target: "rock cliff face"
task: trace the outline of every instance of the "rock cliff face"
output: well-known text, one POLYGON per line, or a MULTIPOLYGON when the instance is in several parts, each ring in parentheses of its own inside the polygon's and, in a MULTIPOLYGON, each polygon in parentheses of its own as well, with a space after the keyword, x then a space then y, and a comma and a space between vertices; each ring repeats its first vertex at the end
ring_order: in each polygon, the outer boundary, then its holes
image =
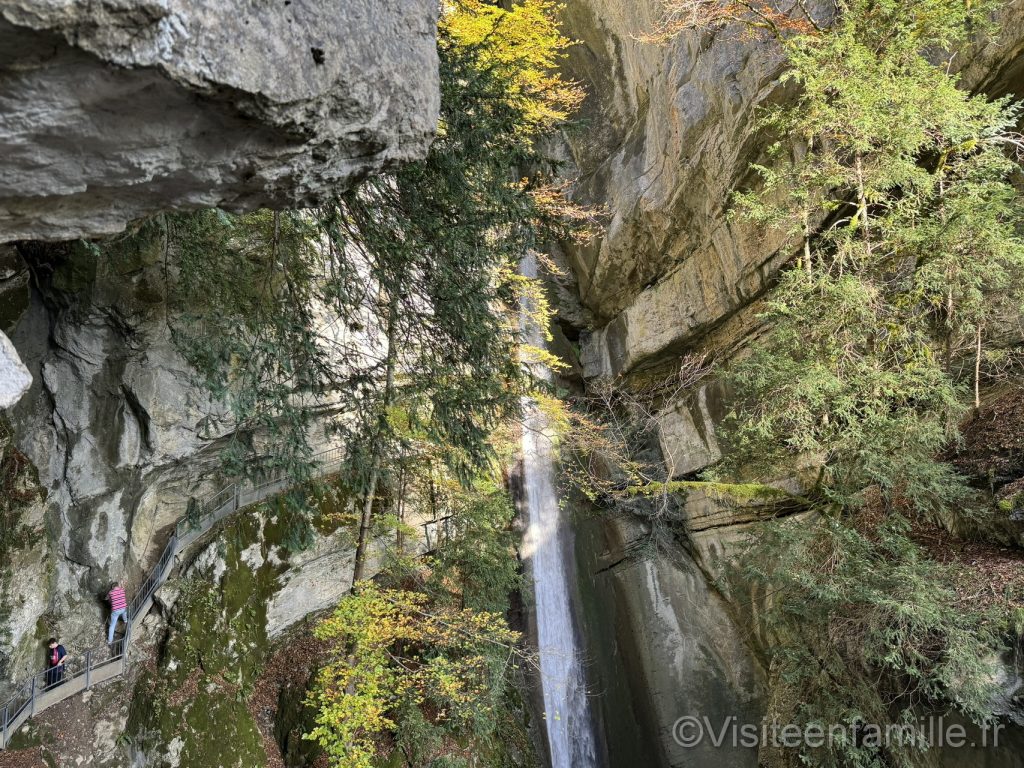
POLYGON ((371 172, 425 153, 435 129, 439 103, 435 41, 436 2, 429 0, 293 0, 269 3, 216 0, 101 0, 84 4, 70 0, 16 0, 0 6, 0 242, 21 239, 61 240, 118 233, 128 222, 165 209, 221 206, 233 210, 308 204, 371 172))
MULTIPOLYGON (((778 240, 725 216, 730 192, 750 182, 749 164, 759 159, 765 139, 752 130, 758 108, 789 96, 777 81, 783 64, 777 50, 731 33, 683 35, 667 45, 646 44, 635 39, 654 26, 661 3, 651 0, 625 5, 612 0, 570 0, 565 15, 569 35, 583 42, 570 53, 569 71, 589 87, 584 119, 592 128, 567 136, 581 178, 574 188, 576 199, 606 208, 610 220, 598 243, 566 251, 565 259, 577 283, 575 317, 590 321, 580 331, 580 361, 584 380, 627 375, 653 367, 670 366, 685 353, 709 345, 726 354, 750 331, 744 311, 761 295, 775 270, 787 259, 778 240)), ((616 695, 599 698, 613 764, 626 764, 629 754, 641 749, 648 765, 757 766, 756 750, 685 750, 672 738, 675 720, 689 714, 719 722, 732 715, 740 722, 759 722, 765 675, 737 609, 717 591, 710 564, 759 515, 756 509, 740 513, 698 493, 679 501, 677 513, 694 534, 671 552, 643 550, 643 527, 622 517, 589 523, 578 543, 582 582, 592 582, 605 599, 584 601, 592 638, 596 685, 615 685, 616 695), (614 726, 633 717, 631 729, 614 726)), ((714 428, 723 411, 721 388, 711 383, 683 401, 666 403, 659 415, 658 447, 677 477, 698 471, 722 456, 714 428)))
MULTIPOLYGON (((726 216, 730 194, 752 182, 750 164, 759 160, 768 139, 755 130, 758 110, 792 95, 778 80, 783 62, 776 47, 728 29, 714 34, 685 33, 665 45, 642 42, 637 37, 654 28, 662 4, 657 0, 569 0, 565 14, 566 33, 581 43, 570 51, 567 71, 588 88, 580 127, 566 137, 580 177, 572 192, 579 201, 605 208, 610 221, 595 244, 567 250, 566 258, 577 281, 577 297, 591 322, 580 352, 586 376, 616 375, 656 363, 709 340, 721 350, 736 342, 749 327, 744 311, 763 291, 767 281, 789 254, 779 253, 780 237, 726 216)), ((1001 35, 959 60, 965 85, 997 96, 1020 91, 1024 78, 1024 3, 1016 0, 1003 6, 1001 35)))
POLYGON ((677 546, 658 558, 642 555, 646 530, 634 521, 621 518, 611 520, 590 519, 579 530, 580 567, 585 621, 590 636, 594 685, 603 694, 594 699, 600 710, 610 766, 705 766, 717 768, 757 768, 757 752, 725 743, 720 749, 707 742, 687 749, 675 742, 673 726, 683 716, 708 717, 710 722, 759 723, 765 674, 733 618, 728 603, 710 584, 693 556, 677 546))
MULTIPOLYGON (((0 243, 19 240, 67 240, 103 236, 122 231, 129 222, 166 210, 217 206, 234 211, 311 204, 369 174, 425 154, 434 134, 440 104, 435 41, 437 3, 432 0, 291 0, 255 4, 241 0, 99 0, 85 4, 71 0, 13 0, 0 6, 0 243)), ((28 390, 30 376, 0 328, 0 408, 7 408, 28 390)), ((0 289, 7 280, 5 256, 0 253, 0 289)))
MULTIPOLYGON (((585 247, 570 247, 562 255, 576 286, 561 284, 556 292, 566 335, 579 334, 579 367, 584 381, 672 368, 689 351, 708 349, 725 358, 753 339, 757 301, 788 256, 777 237, 726 217, 730 193, 751 183, 750 165, 761 158, 767 139, 754 131, 757 109, 793 96, 778 80, 783 62, 775 48, 731 32, 684 34, 664 45, 645 44, 637 38, 654 27, 661 5, 657 0, 568 0, 564 16, 567 34, 581 43, 571 50, 566 70, 588 89, 581 128, 568 133, 567 144, 580 178, 572 189, 576 200, 605 208, 609 220, 598 241, 585 247)), ((705 755, 681 751, 672 737, 672 723, 685 714, 733 715, 756 719, 764 679, 754 644, 735 640, 748 634, 742 607, 723 599, 714 585, 714 560, 765 512, 756 506, 732 508, 696 492, 678 501, 678 514, 691 534, 676 554, 638 554, 636 543, 643 538, 631 523, 613 519, 579 537, 581 583, 593 582, 606 598, 588 606, 597 685, 616 694, 599 698, 613 755, 644 754, 649 765, 756 765, 756 753, 705 755), (615 727, 635 717, 634 728, 615 727), (642 745, 630 731, 645 734, 642 745)), ((677 477, 701 470, 722 455, 713 427, 723 414, 721 391, 712 383, 684 401, 666 403, 659 415, 659 448, 677 477)), ((1015 0, 1002 7, 1002 35, 959 59, 964 85, 995 95, 1024 92, 1024 3, 1015 0)))
POLYGON ((320 530, 314 548, 298 553, 287 546, 289 509, 271 502, 229 522, 199 553, 180 578, 165 585, 158 594, 169 623, 167 638, 158 655, 156 674, 138 679, 125 727, 128 738, 117 765, 143 765, 157 768, 237 766, 241 768, 266 764, 264 746, 252 712, 245 702, 263 668, 273 639, 299 619, 331 607, 349 590, 342 574, 351 572, 351 533, 329 517, 319 518, 320 530), (317 562, 334 571, 330 579, 322 580, 304 570, 317 562))
MULTIPOLYGON (((0 5, 0 242, 108 236, 160 210, 217 206, 235 210, 311 203, 363 176, 424 153, 435 128, 438 107, 433 0, 289 0, 255 3, 238 0, 11 0, 0 5)), ((16 580, 0 576, 0 675, 11 676, 38 664, 39 635, 55 628, 84 646, 94 643, 104 608, 100 595, 110 578, 132 579, 144 570, 189 498, 215 485, 217 448, 231 433, 231 423, 196 385, 170 340, 165 231, 156 219, 99 245, 0 246, 0 408, 32 388, 7 414, 15 436, 0 438, 0 459, 19 449, 38 469, 38 479, 21 477, 17 546, 0 549, 16 580), (25 367, 4 343, 8 332, 25 367)), ((764 142, 752 129, 756 109, 791 95, 778 83, 781 61, 775 50, 728 33, 683 36, 662 47, 637 41, 658 17, 658 0, 566 0, 566 33, 577 41, 566 66, 589 90, 582 127, 567 138, 580 178, 572 194, 607 209, 610 221, 598 243, 563 254, 573 274, 560 307, 580 335, 579 373, 586 379, 643 371, 703 345, 727 354, 751 333, 752 306, 785 258, 776 239, 725 217, 729 193, 747 184, 764 142)), ((635 557, 644 532, 628 519, 590 524, 580 537, 582 581, 598 591, 583 598, 589 624, 603 629, 592 645, 605 695, 599 700, 612 755, 653 765, 754 765, 757 756, 682 753, 672 739, 672 724, 682 714, 757 716, 765 678, 755 650, 741 638, 742 615, 714 587, 710 563, 759 513, 756 508, 735 510, 693 493, 679 509, 693 535, 669 556, 635 557)), ((172 585, 161 595, 172 629, 160 674, 169 687, 196 676, 231 693, 230 672, 251 683, 252 669, 238 668, 244 651, 261 652, 282 629, 337 598, 322 576, 347 565, 342 533, 324 531, 311 552, 282 556, 275 517, 270 514, 227 531, 199 557, 190 574, 207 587, 172 585), (219 627, 234 645, 226 648, 199 632, 207 648, 188 645, 188 624, 219 627), (238 595, 252 593, 262 598, 244 605, 238 595)), ((172 697, 151 710, 130 713, 136 746, 115 758, 178 766, 228 729, 254 754, 259 749, 249 715, 224 696, 210 706, 211 718, 178 742, 173 728, 183 715, 172 697)), ((659 448, 680 475, 697 471, 721 455, 713 427, 721 412, 721 393, 710 384, 689 400, 667 404, 660 416, 659 448)), ((1007 3, 1003 36, 963 61, 964 82, 997 95, 1024 83, 1024 1, 1007 3)))
POLYGON ((7 412, 15 436, 4 439, 4 451, 21 450, 37 468, 41 494, 10 513, 25 536, 4 553, 4 616, 0 618, 0 675, 11 676, 36 665, 39 633, 58 627, 65 637, 90 643, 101 617, 104 581, 135 578, 147 565, 189 497, 211 489, 217 446, 232 430, 222 411, 200 390, 171 342, 172 313, 167 306, 167 242, 158 218, 101 245, 39 243, 110 235, 161 210, 217 206, 234 210, 313 203, 371 173, 425 154, 436 127, 439 99, 435 37, 437 3, 427 0, 287 0, 283 2, 104 0, 84 4, 65 0, 17 0, 0 5, 0 242, 21 241, 16 247, 0 245, 0 408, 20 403, 7 412))
POLYGON ((100 247, 23 245, 21 249, 35 275, 35 286, 12 340, 34 376, 31 391, 8 413, 20 446, 38 470, 40 486, 48 492, 40 532, 31 545, 37 569, 19 575, 12 585, 18 592, 13 604, 12 671, 34 662, 35 625, 41 614, 36 599, 22 599, 22 592, 43 592, 51 623, 68 637, 85 637, 101 620, 103 589, 110 579, 131 579, 141 573, 165 541, 164 531, 183 510, 190 494, 201 492, 215 461, 207 452, 231 427, 214 421, 209 429, 200 428, 207 410, 218 410, 194 384, 189 370, 171 343, 163 268, 166 242, 162 225, 155 221, 134 235, 100 247))
MULTIPOLYGON (((34 379, 29 395, 7 412, 17 447, 38 471, 38 484, 46 496, 29 499, 18 511, 18 526, 27 532, 9 551, 18 571, 0 576, 7 608, 0 621, 0 676, 20 676, 40 662, 40 632, 61 634, 72 647, 89 648, 96 640, 105 613, 104 592, 110 580, 122 580, 130 587, 145 574, 169 538, 171 526, 185 511, 189 498, 204 496, 222 487, 217 453, 234 428, 222 405, 210 399, 170 338, 176 315, 168 302, 167 282, 174 269, 163 221, 158 217, 128 235, 93 246, 22 244, 18 247, 33 274, 33 286, 12 336, 34 379)), ((274 635, 309 613, 329 606, 348 588, 342 578, 321 579, 325 573, 350 571, 343 563, 352 555, 347 540, 321 535, 309 551, 291 558, 265 596, 266 634, 274 635)))
MULTIPOLYGON (((296 637, 309 641, 309 626, 300 622, 334 605, 350 587, 353 549, 344 495, 328 493, 320 497, 313 546, 299 551, 289 544, 295 511, 273 498, 227 520, 188 552, 180 572, 157 591, 156 606, 133 641, 135 663, 126 676, 33 719, 18 737, 21 744, 42 743, 58 766, 95 765, 110 768, 145 766, 168 768, 248 768, 278 764, 278 717, 305 717, 302 687, 287 708, 267 697, 261 683, 270 653, 291 654, 296 637)), ((315 668, 320 657, 288 658, 288 667, 301 673, 303 664, 315 668)), ((300 741, 291 751, 316 752, 300 741)), ((313 765, 313 759, 288 765, 313 765)))
POLYGON ((582 302, 594 316, 597 331, 585 347, 584 358, 588 375, 624 371, 721 321, 761 288, 774 256, 775 243, 724 219, 729 192, 742 184, 759 149, 752 127, 756 109, 780 97, 778 82, 782 57, 768 45, 752 44, 727 31, 716 35, 683 35, 667 45, 644 44, 635 37, 654 27, 660 3, 650 0, 626 5, 612 0, 588 0, 568 3, 567 31, 583 44, 570 51, 569 71, 590 87, 583 120, 593 128, 568 137, 581 176, 574 192, 579 199, 605 206, 611 219, 598 245, 569 251, 582 302))

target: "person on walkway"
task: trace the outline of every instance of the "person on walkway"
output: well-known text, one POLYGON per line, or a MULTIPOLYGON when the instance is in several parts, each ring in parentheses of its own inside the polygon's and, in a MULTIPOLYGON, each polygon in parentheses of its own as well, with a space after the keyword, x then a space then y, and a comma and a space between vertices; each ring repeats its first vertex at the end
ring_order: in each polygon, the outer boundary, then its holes
POLYGON ((59 644, 56 638, 51 637, 48 641, 48 646, 46 680, 46 687, 50 688, 60 684, 63 682, 65 670, 65 663, 68 657, 66 650, 63 646, 59 644))
POLYGON ((110 591, 108 597, 111 607, 111 616, 108 631, 108 645, 113 645, 114 633, 119 619, 123 618, 127 626, 127 603, 125 591, 119 584, 115 582, 110 591))

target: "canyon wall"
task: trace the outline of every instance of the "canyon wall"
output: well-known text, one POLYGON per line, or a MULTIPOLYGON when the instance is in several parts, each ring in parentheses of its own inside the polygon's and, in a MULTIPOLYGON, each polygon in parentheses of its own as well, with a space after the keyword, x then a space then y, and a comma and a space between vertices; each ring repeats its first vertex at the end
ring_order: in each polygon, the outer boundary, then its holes
MULTIPOLYGON (((241 0, 96 0, 17 0, 0 5, 0 243, 21 240, 67 240, 105 236, 122 231, 128 223, 162 211, 214 207, 235 211, 313 204, 370 174, 425 155, 434 134, 439 110, 438 64, 435 43, 437 4, 431 0, 294 0, 255 4, 241 0)), ((30 376, 0 329, 0 408, 8 407, 27 391, 30 376)), ((0 289, 7 280, 6 257, 0 253, 0 289)))
MULTIPOLYGON (((58 633, 70 647, 85 649, 98 642, 106 610, 105 593, 112 580, 135 586, 155 561, 192 497, 201 498, 223 487, 218 452, 233 435, 234 423, 223 404, 212 399, 175 347, 171 333, 177 318, 168 298, 168 282, 175 268, 164 221, 157 216, 130 234, 95 245, 22 243, 18 248, 34 281, 2 296, 12 304, 20 301, 22 310, 11 335, 34 380, 28 395, 6 413, 13 437, 11 446, 34 467, 38 492, 16 511, 15 523, 22 534, 10 549, 11 564, 0 575, 6 610, 0 621, 0 674, 8 679, 36 669, 41 660, 41 639, 58 633)), ((266 606, 270 634, 335 601, 344 591, 342 579, 323 580, 324 570, 291 569, 279 586, 283 591, 294 580, 293 590, 278 603, 266 606)), ((350 552, 349 542, 327 537, 307 553, 320 569, 347 571, 335 559, 350 552)), ((306 561, 296 555, 293 565, 306 561)))
POLYGON ((17 0, 0 6, 0 240, 59 240, 115 234, 133 220, 167 209, 222 207, 230 210, 309 205, 367 175, 425 154, 435 131, 439 105, 435 36, 437 4, 428 0, 291 0, 287 2, 253 3, 240 0, 101 0, 84 4, 70 0, 17 0))
MULTIPOLYGON (((158 215, 159 211, 217 206, 232 210, 309 204, 374 172, 425 154, 436 125, 438 97, 433 0, 294 0, 277 3, 165 0, 14 0, 0 6, 0 244, 0 271, 0 405, 11 430, 0 429, 0 458, 35 465, 17 473, 19 536, 1 544, 0 677, 10 678, 40 664, 40 639, 57 631, 74 647, 97 641, 109 579, 135 580, 146 568, 189 499, 217 487, 217 450, 233 433, 228 414, 197 385, 170 338, 175 315, 167 302, 167 237, 158 215), (103 236, 104 242, 41 244, 103 236)), ((566 0, 565 32, 576 41, 565 67, 589 92, 579 123, 567 133, 567 154, 579 175, 572 196, 607 211, 607 225, 598 241, 560 253, 570 271, 558 291, 559 315, 582 381, 672 367, 687 351, 709 348, 726 357, 751 337, 755 303, 788 255, 777 237, 727 217, 729 194, 749 184, 767 139, 753 130, 758 109, 793 95, 777 81, 783 61, 771 45, 731 32, 685 34, 661 46, 640 41, 659 16, 658 0, 566 0)), ((682 753, 671 736, 675 718, 690 713, 758 718, 766 675, 740 609, 718 591, 712 560, 758 519, 758 509, 736 510, 693 494, 676 502, 690 535, 657 552, 645 547, 646 530, 629 515, 584 524, 579 540, 584 599, 603 720, 613 758, 625 762, 640 754, 648 765, 755 765, 756 754, 682 753)), ((345 567, 346 540, 326 531, 308 556, 281 557, 272 514, 247 528, 226 531, 193 572, 216 583, 199 604, 168 589, 162 597, 173 647, 192 620, 230 628, 234 642, 265 648, 270 636, 337 597, 322 591, 323 575, 345 567), (248 573, 259 581, 255 620, 236 600, 248 573)), ((172 765, 217 734, 217 724, 232 720, 249 748, 256 738, 245 713, 228 705, 177 746, 166 730, 182 714, 171 701, 160 712, 120 711, 117 727, 102 725, 94 752, 172 765), (134 756, 111 748, 112 734, 129 721, 137 740, 134 756)), ((721 455, 713 425, 722 412, 722 393, 711 383, 696 394, 663 407, 658 447, 680 476, 698 471, 721 455)), ((1024 1, 1006 3, 1001 37, 959 61, 967 85, 994 95, 1015 92, 1024 80, 1024 1)), ((209 643, 198 651, 215 671, 237 671, 238 655, 209 643)), ((172 684, 199 671, 158 670, 172 684)))
MULTIPOLYGON (((586 377, 615 376, 677 357, 682 351, 707 345, 726 351, 751 330, 751 313, 745 312, 789 254, 780 251, 780 235, 727 215, 731 193, 748 187, 756 180, 750 164, 760 161, 770 138, 757 128, 759 110, 793 97, 792 86, 779 83, 783 60, 773 43, 734 29, 683 33, 662 45, 638 39, 656 26, 661 0, 642 0, 627 4, 614 0, 569 0, 564 16, 567 34, 580 43, 569 51, 566 72, 584 85, 588 94, 578 123, 565 136, 577 179, 571 191, 575 200, 604 210, 608 220, 598 240, 584 247, 567 246, 565 256, 576 286, 565 298, 565 316, 587 320, 580 354, 586 377)), ((1024 87, 1024 3, 1015 0, 1002 7, 1000 34, 953 61, 962 68, 963 85, 993 96, 1019 93, 1024 87)))
MULTIPOLYGON (((568 0, 564 15, 567 35, 580 42, 570 51, 566 69, 588 92, 579 124, 566 132, 575 200, 604 210, 607 222, 595 243, 567 247, 557 255, 568 274, 553 287, 564 335, 579 343, 559 345, 581 374, 580 387, 594 380, 669 374, 687 353, 707 351, 724 360, 757 338, 756 307, 775 273, 790 257, 779 236, 728 216, 730 195, 755 181, 749 166, 761 160, 769 138, 755 129, 759 109, 793 98, 792 88, 779 82, 783 62, 777 47, 737 30, 684 33, 662 45, 641 41, 661 17, 659 0, 568 0)), ((586 606, 596 689, 614 694, 599 697, 614 764, 627 764, 630 753, 647 755, 645 764, 680 766, 757 765, 756 750, 705 753, 680 748, 671 733, 676 717, 734 715, 742 722, 759 722, 765 676, 749 602, 724 596, 717 587, 715 561, 767 511, 754 505, 734 507, 697 492, 673 498, 675 518, 687 533, 673 544, 654 547, 644 526, 626 510, 583 523, 579 540, 580 580, 598 595, 586 606)), ((723 391, 713 382, 659 409, 657 447, 676 477, 692 475, 721 457, 714 423, 724 415, 723 391)), ((1003 6, 1001 35, 955 60, 966 86, 994 96, 1024 93, 1024 3, 1015 0, 1003 6)))
MULTIPOLYGON (((106 589, 117 579, 131 592, 148 570, 190 500, 222 487, 218 454, 235 429, 227 409, 204 390, 171 339, 177 315, 169 297, 176 267, 162 211, 217 207, 234 211, 313 204, 395 164, 425 156, 437 125, 439 91, 435 37, 437 5, 429 0, 288 0, 280 3, 21 0, 0 7, 0 408, 0 460, 4 482, 0 521, 0 687, 41 667, 45 637, 57 634, 73 656, 102 643, 106 589)), ((350 532, 333 516, 317 526, 302 552, 290 550, 284 511, 268 508, 216 533, 179 580, 164 586, 137 642, 139 659, 160 658, 159 668, 134 665, 132 677, 76 700, 67 729, 43 717, 21 736, 26 744, 46 740, 66 762, 108 765, 247 765, 264 750, 252 716, 237 700, 238 685, 252 686, 253 670, 288 628, 336 603, 349 587, 353 553, 350 532), (201 707, 174 699, 183 675, 194 683, 201 667, 201 707)))
MULTIPOLYGON (((70 648, 87 648, 99 638, 106 586, 115 578, 132 584, 145 572, 189 500, 219 486, 217 452, 234 428, 223 406, 210 399, 174 346, 167 285, 174 268, 160 211, 218 207, 235 211, 314 204, 365 177, 426 154, 436 128, 439 94, 435 33, 438 5, 430 0, 290 0, 278 3, 101 0, 86 4, 64 0, 17 0, 0 6, 0 404, 5 410, 0 454, 13 479, 4 507, 0 571, 0 679, 11 679, 39 666, 43 636, 59 633, 70 648)), ((325 592, 316 568, 283 579, 313 601, 289 598, 266 608, 282 627, 337 598, 325 592)), ((317 546, 319 567, 333 569, 342 544, 327 538, 317 546)))

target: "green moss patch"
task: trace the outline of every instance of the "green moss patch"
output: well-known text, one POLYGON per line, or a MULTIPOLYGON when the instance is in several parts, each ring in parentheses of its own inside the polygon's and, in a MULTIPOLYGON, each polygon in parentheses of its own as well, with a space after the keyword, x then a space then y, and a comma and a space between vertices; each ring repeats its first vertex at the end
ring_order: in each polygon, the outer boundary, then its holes
POLYGON ((653 496, 665 493, 674 494, 695 491, 703 492, 716 499, 742 504, 788 500, 799 500, 799 498, 780 488, 760 483, 734 483, 699 481, 671 481, 666 483, 662 482, 654 482, 641 486, 635 486, 627 489, 627 494, 639 496, 653 496))
POLYGON ((190 678, 188 687, 169 692, 162 685, 151 686, 152 680, 142 679, 137 687, 126 730, 126 740, 134 754, 145 754, 145 764, 152 766, 186 766, 190 768, 261 768, 266 765, 266 757, 258 729, 236 687, 201 673, 195 678, 190 678))

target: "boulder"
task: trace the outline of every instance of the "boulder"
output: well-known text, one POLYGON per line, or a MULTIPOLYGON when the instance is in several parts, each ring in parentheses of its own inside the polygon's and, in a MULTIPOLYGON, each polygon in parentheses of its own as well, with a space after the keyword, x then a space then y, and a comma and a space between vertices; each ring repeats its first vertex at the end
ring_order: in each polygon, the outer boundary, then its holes
MULTIPOLYGON (((722 454, 714 430, 714 415, 709 404, 709 386, 701 386, 691 400, 674 403, 662 410, 657 417, 661 453, 665 460, 669 477, 678 477, 696 472, 712 464, 720 458, 722 454)), ((718 391, 718 387, 711 387, 713 407, 718 391)))
POLYGON ((0 330, 0 408, 8 408, 14 405, 31 386, 32 378, 28 370, 18 355, 14 346, 5 334, 0 330))

